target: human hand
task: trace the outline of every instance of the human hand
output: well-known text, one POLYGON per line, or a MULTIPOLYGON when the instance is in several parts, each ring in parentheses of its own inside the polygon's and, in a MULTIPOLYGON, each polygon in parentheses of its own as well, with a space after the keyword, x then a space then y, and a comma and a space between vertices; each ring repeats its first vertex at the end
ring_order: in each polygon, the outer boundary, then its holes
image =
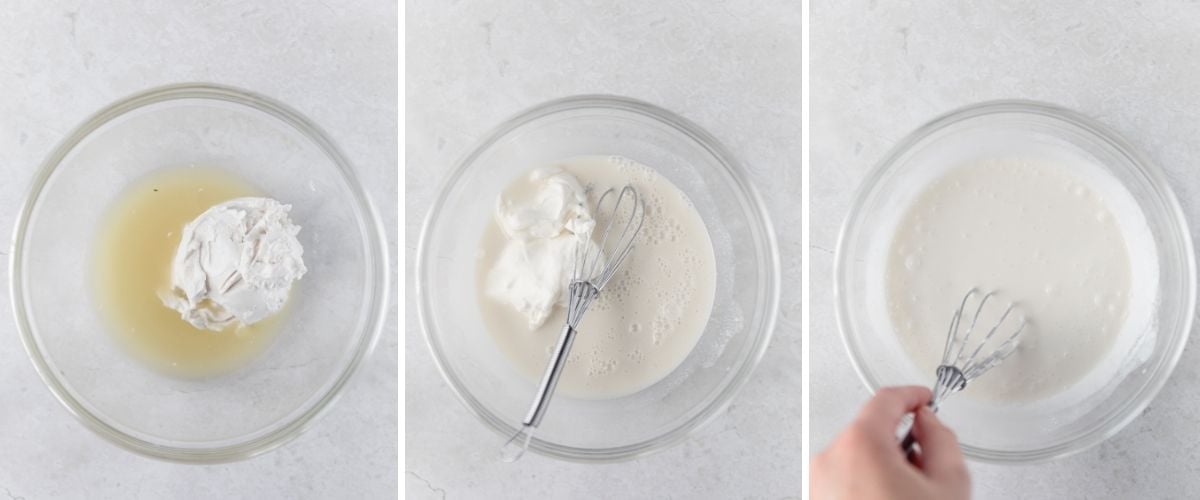
POLYGON ((834 441, 828 448, 815 457, 811 464, 811 499, 817 500, 861 499, 865 500, 904 499, 968 499, 970 495, 969 475, 955 434, 940 422, 926 406, 932 395, 928 388, 913 386, 882 388, 865 404, 857 417, 834 441), (922 451, 907 458, 900 448, 895 433, 903 415, 915 411, 915 419, 912 432, 922 451))

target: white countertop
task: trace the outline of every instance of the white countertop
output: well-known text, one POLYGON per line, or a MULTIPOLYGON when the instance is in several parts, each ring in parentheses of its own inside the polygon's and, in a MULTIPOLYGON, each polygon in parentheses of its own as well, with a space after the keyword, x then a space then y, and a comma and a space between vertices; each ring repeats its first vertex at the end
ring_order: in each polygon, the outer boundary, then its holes
POLYGON ((406 305, 406 456, 405 491, 409 498, 569 498, 587 495, 609 498, 798 498, 800 494, 800 220, 800 38, 800 3, 788 1, 722 2, 506 2, 421 0, 407 7, 406 265, 411 272, 419 228, 431 200, 447 171, 484 133, 518 111, 550 99, 580 93, 614 93, 653 102, 697 122, 724 143, 750 170, 749 174, 768 202, 778 232, 785 268, 784 317, 759 368, 725 414, 681 445, 644 459, 612 465, 583 465, 529 455, 516 465, 499 463, 496 452, 503 439, 482 425, 454 396, 435 368, 417 323, 410 282, 406 305))
MULTIPOLYGON (((331 7, 336 1, 258 1, 247 7, 235 2, 26 1, 6 2, 0 12, 0 209, 0 232, 8 243, 18 207, 41 160, 68 131, 103 105, 145 88, 180 81, 208 81, 248 88, 291 104, 326 129, 354 163, 381 215, 394 252, 396 219, 396 7, 382 0, 331 7)), ((0 415, 0 491, 12 498, 166 498, 189 497, 254 498, 393 498, 397 490, 397 340, 394 308, 376 350, 333 408, 310 431, 280 449, 248 461, 223 465, 195 466, 160 462, 123 451, 84 428, 57 402, 38 377, 21 346, 11 315, 7 264, 0 268, 0 341, 0 390, 5 396, 0 415)), ((10 244, 0 247, 5 264, 10 244)))
MULTIPOLYGON (((1200 220, 1200 171, 1195 167, 1200 155, 1200 65, 1196 56, 1200 51, 1200 5, 1169 2, 1072 2, 1017 1, 999 2, 877 2, 873 0, 816 0, 811 7, 811 231, 812 270, 811 275, 811 443, 814 454, 827 445, 867 396, 842 347, 834 316, 831 276, 837 233, 855 189, 868 170, 902 137, 934 116, 966 104, 998 98, 1025 98, 1051 102, 1077 110, 1115 129, 1165 169, 1195 231, 1200 220)), ((1167 385, 1141 417, 1109 441, 1072 457, 1044 464, 1024 466, 970 464, 976 498, 1192 498, 1200 486, 1200 350, 1187 349, 1167 385)))

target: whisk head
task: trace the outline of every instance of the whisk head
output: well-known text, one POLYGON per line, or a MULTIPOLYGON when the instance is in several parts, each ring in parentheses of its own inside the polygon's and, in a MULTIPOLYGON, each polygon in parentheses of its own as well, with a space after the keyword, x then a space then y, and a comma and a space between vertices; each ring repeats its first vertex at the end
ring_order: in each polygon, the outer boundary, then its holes
POLYGON ((644 205, 635 188, 629 184, 619 189, 611 187, 599 196, 593 214, 593 219, 597 221, 598 236, 597 245, 589 245, 584 242, 577 246, 572 277, 572 283, 579 281, 586 281, 598 290, 602 290, 611 279, 632 249, 634 241, 644 222, 645 210, 644 205))
POLYGON ((999 364, 1017 349, 1019 337, 1025 329, 1027 322, 1025 315, 1014 302, 1001 302, 996 291, 984 292, 972 287, 966 294, 952 317, 940 365, 937 369, 937 377, 930 406, 935 409, 945 397, 964 388, 966 384, 999 364), (988 327, 981 327, 980 320, 994 318, 998 316, 988 327), (970 319, 964 326, 964 314, 970 319))
POLYGON ((636 190, 630 184, 620 188, 610 188, 599 196, 592 214, 597 224, 592 230, 592 234, 585 235, 576 246, 571 278, 568 289, 567 323, 573 327, 577 326, 590 305, 616 273, 621 264, 632 250, 634 241, 644 222, 645 207, 636 190))

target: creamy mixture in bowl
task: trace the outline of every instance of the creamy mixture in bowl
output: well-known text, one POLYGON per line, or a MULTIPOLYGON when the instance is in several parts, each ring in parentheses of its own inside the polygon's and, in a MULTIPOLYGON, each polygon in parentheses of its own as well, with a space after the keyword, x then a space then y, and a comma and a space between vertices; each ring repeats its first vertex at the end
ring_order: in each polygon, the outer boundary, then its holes
MULTIPOLYGON (((918 367, 937 366, 942 355, 950 317, 968 289, 996 290, 1015 302, 1028 320, 1015 353, 971 384, 964 397, 1003 401, 1028 401, 1053 396, 1076 384, 1107 357, 1125 323, 1130 295, 1131 262, 1122 230, 1102 194, 1059 163, 1034 159, 998 158, 962 164, 927 185, 900 219, 892 241, 886 271, 888 311, 901 342, 918 367)), ((980 325, 981 335, 989 325, 980 325)))
POLYGON ((712 245, 703 222, 685 194, 652 169, 623 157, 575 157, 532 170, 509 185, 497 200, 495 216, 482 235, 476 269, 479 284, 477 300, 488 330, 499 349, 531 380, 541 377, 565 320, 566 290, 578 242, 597 252, 591 212, 600 193, 609 188, 633 184, 646 208, 644 224, 624 264, 584 317, 558 387, 558 395, 592 399, 626 396, 656 383, 681 364, 705 329, 715 297, 715 263, 712 245))
POLYGON ((1086 117, 1051 105, 1021 101, 997 101, 963 108, 932 121, 903 140, 868 177, 860 189, 840 236, 836 257, 835 290, 839 327, 853 364, 869 389, 902 384, 932 385, 954 311, 971 287, 997 291, 1015 301, 1030 321, 1014 355, 975 381, 941 407, 941 417, 957 431, 965 454, 977 459, 999 462, 1026 462, 1064 456, 1101 442, 1135 418, 1163 384, 1177 360, 1189 332, 1195 296, 1195 267, 1190 239, 1179 206, 1160 172, 1118 136, 1086 117))
POLYGON ((626 460, 669 447, 720 415, 744 384, 768 345, 778 305, 779 255, 763 205, 735 160, 711 135, 676 114, 643 102, 615 96, 575 96, 538 105, 497 126, 452 169, 430 209, 418 247, 416 267, 417 314, 435 362, 455 396, 494 433, 495 441, 480 441, 479 451, 493 454, 514 432, 526 413, 546 363, 549 337, 559 334, 564 253, 587 224, 573 225, 569 218, 584 216, 594 194, 632 181, 646 201, 645 224, 627 261, 585 316, 559 389, 529 446, 531 451, 561 459, 590 462, 626 460))

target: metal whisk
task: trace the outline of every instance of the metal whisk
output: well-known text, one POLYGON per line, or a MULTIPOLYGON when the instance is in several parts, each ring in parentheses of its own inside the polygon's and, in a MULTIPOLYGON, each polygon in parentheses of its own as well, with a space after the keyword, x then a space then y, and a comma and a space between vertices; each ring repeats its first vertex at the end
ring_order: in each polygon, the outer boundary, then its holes
POLYGON ((633 243, 644 222, 645 208, 633 186, 625 185, 619 192, 612 188, 604 192, 597 201, 593 216, 598 223, 607 219, 598 246, 591 245, 590 235, 582 239, 576 247, 572 267, 572 277, 568 287, 568 301, 566 320, 532 403, 522 423, 522 427, 502 447, 502 457, 505 462, 513 462, 520 458, 528 448, 534 432, 544 417, 573 343, 578 332, 577 328, 588 308, 615 274, 621 264, 633 248, 633 243), (610 235, 620 220, 619 236, 609 245, 610 235), (628 217, 621 217, 622 203, 630 203, 628 217), (610 213, 606 212, 606 201, 614 198, 610 213))
MULTIPOLYGON (((984 293, 973 287, 967 293, 952 317, 940 364, 936 370, 936 381, 932 389, 932 397, 928 405, 935 413, 942 402, 952 394, 965 388, 968 382, 975 379, 999 364, 1014 352, 1018 344, 1018 338, 1026 326, 1026 318, 1014 302, 1008 302, 998 320, 985 334, 973 335, 989 301, 996 295, 995 291, 984 293), (971 297, 983 295, 965 332, 960 333, 963 314, 971 297), (993 338, 1004 340, 988 353, 983 350, 993 338), (1006 332, 1013 327, 1004 327, 1013 314, 1017 323, 1011 334, 1006 332), (971 342, 978 342, 973 348, 971 342)), ((915 440, 910 425, 900 446, 906 454, 912 451, 915 440)))

